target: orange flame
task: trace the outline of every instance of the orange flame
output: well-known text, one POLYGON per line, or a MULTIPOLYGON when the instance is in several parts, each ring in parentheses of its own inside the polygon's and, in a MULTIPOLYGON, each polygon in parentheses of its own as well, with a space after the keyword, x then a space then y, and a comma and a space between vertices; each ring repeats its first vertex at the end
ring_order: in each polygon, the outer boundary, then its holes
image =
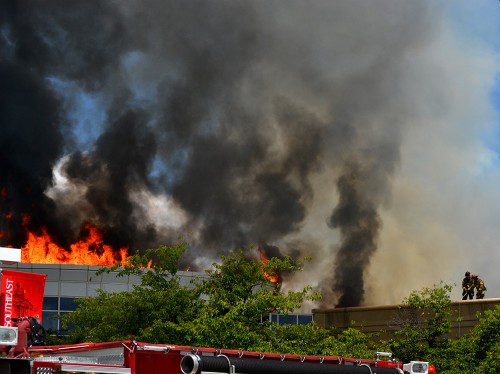
MULTIPOLYGON (((27 228, 31 218, 29 214, 21 213, 21 221, 27 236, 27 240, 25 245, 21 247, 21 263, 50 264, 67 264, 84 265, 111 266, 116 264, 125 265, 128 259, 128 247, 121 248, 117 251, 111 246, 104 243, 102 234, 97 227, 90 224, 84 224, 83 228, 87 234, 85 238, 75 243, 70 245, 69 249, 58 246, 53 240, 47 232, 46 228, 43 228, 37 233, 29 231, 27 228)), ((0 189, 0 201, 6 201, 8 194, 7 187, 3 186, 0 189)), ((11 232, 0 230, 0 238, 6 241, 11 237, 11 232)), ((9 220, 14 217, 14 212, 7 212, 3 214, 3 220, 9 220)), ((4 244, 5 247, 12 247, 12 244, 4 244)))
MULTIPOLYGON (((278 283, 278 275, 274 274, 269 274, 267 273, 262 269, 263 274, 265 278, 269 281, 273 283, 278 283)), ((267 259, 265 255, 264 250, 261 246, 259 246, 259 250, 261 262, 263 266, 262 267, 262 268, 266 265, 267 261, 267 259)))
POLYGON ((102 235, 96 227, 86 223, 84 227, 88 232, 88 237, 70 245, 70 252, 54 243, 52 239, 44 227, 41 234, 36 234, 32 232, 27 232, 28 237, 26 245, 21 248, 22 252, 21 263, 58 264, 64 264, 87 265, 110 266, 119 263, 123 265, 127 259, 128 248, 122 248, 116 253, 112 247, 103 243, 102 235))

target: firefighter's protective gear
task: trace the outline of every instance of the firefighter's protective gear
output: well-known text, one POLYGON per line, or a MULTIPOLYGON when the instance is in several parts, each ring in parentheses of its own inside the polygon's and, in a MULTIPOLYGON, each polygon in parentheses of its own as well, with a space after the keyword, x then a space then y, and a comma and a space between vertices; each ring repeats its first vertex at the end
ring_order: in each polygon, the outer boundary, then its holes
POLYGON ((462 296, 462 300, 466 300, 468 299, 470 300, 474 298, 474 280, 470 278, 470 273, 471 272, 467 271, 464 278, 463 277, 462 286, 463 291, 462 296))
POLYGON ((485 285, 483 280, 479 278, 477 274, 473 274, 472 277, 476 291, 476 299, 483 299, 485 295, 485 292, 487 289, 485 285))

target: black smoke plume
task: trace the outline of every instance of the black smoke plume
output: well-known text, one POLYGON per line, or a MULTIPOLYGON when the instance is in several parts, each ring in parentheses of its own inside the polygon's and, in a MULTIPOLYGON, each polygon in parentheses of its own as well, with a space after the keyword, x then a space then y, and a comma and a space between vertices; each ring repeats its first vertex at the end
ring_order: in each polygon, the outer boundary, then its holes
POLYGON ((432 16, 424 2, 369 1, 207 1, 203 0, 127 1, 44 1, 6 0, 0 4, 0 185, 2 214, 0 244, 22 247, 27 237, 23 217, 29 216, 29 231, 44 228, 64 248, 79 238, 85 221, 103 228, 105 243, 141 251, 175 239, 180 234, 188 234, 193 247, 191 269, 203 266, 227 251, 262 240, 280 253, 291 254, 288 238, 300 236, 314 205, 331 205, 329 222, 317 223, 318 230, 328 226, 341 237, 330 242, 314 242, 301 248, 293 244, 293 254, 321 247, 321 252, 309 254, 332 262, 333 281, 326 284, 324 275, 313 270, 310 276, 322 283, 328 305, 358 305, 364 301, 364 273, 377 246, 377 236, 381 226, 378 210, 390 193, 390 178, 398 164, 400 135, 412 103, 404 79, 404 63, 409 53, 425 43, 432 32, 432 16), (330 175, 331 185, 318 184, 317 175, 330 175))
POLYGON ((363 301, 364 295, 364 271, 369 264, 370 259, 377 247, 377 237, 380 227, 380 222, 374 202, 367 198, 370 194, 362 189, 363 176, 357 165, 348 165, 346 172, 337 180, 337 187, 339 194, 339 201, 333 212, 329 223, 331 227, 340 229, 342 241, 337 255, 333 274, 335 278, 334 288, 340 295, 337 307, 359 306, 363 301))

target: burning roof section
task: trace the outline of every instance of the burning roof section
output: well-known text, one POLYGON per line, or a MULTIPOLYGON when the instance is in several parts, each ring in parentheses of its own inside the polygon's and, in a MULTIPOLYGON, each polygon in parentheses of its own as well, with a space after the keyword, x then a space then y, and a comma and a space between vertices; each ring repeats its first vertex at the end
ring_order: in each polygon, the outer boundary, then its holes
POLYGON ((122 261, 130 253, 175 241, 179 234, 186 236, 193 249, 183 266, 194 270, 206 268, 223 253, 260 241, 291 257, 310 255, 327 271, 310 270, 307 281, 323 289, 326 305, 355 306, 365 302, 365 275, 376 249, 382 224, 379 211, 390 195, 392 177, 399 164, 401 137, 407 126, 407 119, 415 115, 414 97, 405 68, 407 57, 427 44, 436 24, 436 16, 427 2, 402 2, 330 1, 307 2, 290 0, 271 2, 179 0, 111 2, 107 1, 31 2, 8 0, 0 5, 0 180, 0 245, 23 248, 23 262, 108 264, 122 261))

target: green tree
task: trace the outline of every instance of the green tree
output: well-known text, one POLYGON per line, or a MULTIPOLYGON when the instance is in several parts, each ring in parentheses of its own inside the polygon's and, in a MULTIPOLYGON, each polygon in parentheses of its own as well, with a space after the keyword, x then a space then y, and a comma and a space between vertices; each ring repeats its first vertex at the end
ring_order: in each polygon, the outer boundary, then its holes
POLYGON ((371 359, 375 357, 376 350, 371 347, 372 344, 370 338, 372 336, 352 327, 347 329, 346 329, 339 332, 334 329, 329 329, 325 331, 329 334, 325 338, 319 341, 319 354, 324 355, 337 355, 347 357, 371 359))
POLYGON ((302 270, 304 261, 293 261, 287 257, 283 259, 272 258, 265 262, 245 256, 242 249, 222 257, 220 263, 214 263, 212 269, 207 270, 207 278, 199 280, 188 287, 181 286, 177 274, 179 260, 187 248, 187 242, 147 250, 144 255, 133 255, 124 266, 117 265, 110 268, 102 268, 97 274, 115 272, 120 276, 139 276, 142 282, 130 291, 114 293, 99 290, 97 296, 80 299, 77 310, 62 316, 63 325, 74 327, 68 331, 71 342, 120 340, 132 337, 154 343, 170 343, 203 346, 245 349, 260 346, 263 338, 269 336, 270 323, 266 318, 270 312, 289 313, 301 307, 304 300, 319 298, 319 294, 313 292, 310 286, 305 286, 302 290, 283 292, 280 285, 270 281, 272 275, 302 270))
POLYGON ((473 358, 472 346, 471 344, 469 335, 465 335, 458 339, 450 339, 447 343, 428 350, 425 359, 436 366, 436 371, 441 374, 469 373, 473 373, 475 369, 473 358))
POLYGON ((197 285, 199 292, 206 298, 206 303, 195 320, 191 322, 192 330, 193 344, 210 347, 247 350, 253 347, 261 347, 262 338, 269 336, 270 323, 265 317, 272 312, 287 314, 299 309, 305 300, 314 300, 319 298, 319 293, 313 292, 311 286, 305 286, 302 290, 283 292, 279 283, 270 282, 270 276, 286 272, 302 271, 304 262, 300 260, 294 262, 288 256, 283 259, 271 258, 264 263, 257 259, 246 256, 241 249, 221 258, 221 263, 214 263, 213 268, 207 271, 208 278, 199 281, 197 285))
POLYGON ((140 277, 141 283, 130 291, 114 293, 98 290, 98 295, 77 300, 79 305, 76 311, 62 316, 63 325, 73 327, 69 331, 69 340, 73 342, 92 341, 104 341, 129 339, 133 336, 139 340, 146 339, 151 342, 168 342, 170 338, 180 345, 183 337, 182 325, 185 320, 193 319, 202 305, 196 289, 182 287, 177 276, 178 262, 187 247, 186 242, 171 246, 161 246, 156 249, 148 249, 144 255, 136 255, 131 257, 126 265, 122 267, 103 268, 97 273, 108 273, 118 269, 117 277, 136 275, 140 277), (160 320, 163 324, 160 333, 151 334, 151 327, 157 325, 160 320))
POLYGON ((267 329, 263 329, 259 340, 254 345, 249 347, 249 351, 271 352, 285 354, 300 354, 298 355, 315 354, 318 352, 318 341, 324 338, 323 329, 317 329, 313 323, 304 325, 286 324, 281 325, 273 323, 266 325, 267 329))
POLYGON ((468 335, 469 348, 471 352, 471 361, 475 368, 474 373, 500 373, 500 306, 496 306, 494 309, 485 311, 483 316, 468 335))
POLYGON ((351 328, 341 331, 334 328, 319 328, 313 323, 303 325, 287 324, 281 325, 273 324, 266 329, 258 342, 258 344, 247 349, 253 351, 272 352, 286 354, 311 355, 325 356, 329 355, 362 358, 373 358, 375 355, 375 350, 370 347, 370 336, 358 330, 351 328))
POLYGON ((403 361, 407 361, 424 358, 429 354, 429 349, 433 349, 449 342, 445 337, 451 330, 451 303, 450 296, 453 286, 442 283, 431 288, 426 287, 419 291, 413 291, 403 302, 399 309, 399 313, 394 322, 398 328, 394 333, 394 337, 390 342, 390 346, 396 357, 403 361))
POLYGON ((442 374, 469 373, 473 374, 500 373, 500 306, 496 306, 494 310, 487 310, 480 318, 478 323, 470 332, 455 340, 450 339, 446 345, 439 346, 429 351, 427 357, 429 361, 436 363, 437 372, 442 374))
POLYGON ((473 373, 480 374, 496 374, 500 372, 500 341, 498 341, 487 350, 484 358, 479 362, 477 367, 473 373))

